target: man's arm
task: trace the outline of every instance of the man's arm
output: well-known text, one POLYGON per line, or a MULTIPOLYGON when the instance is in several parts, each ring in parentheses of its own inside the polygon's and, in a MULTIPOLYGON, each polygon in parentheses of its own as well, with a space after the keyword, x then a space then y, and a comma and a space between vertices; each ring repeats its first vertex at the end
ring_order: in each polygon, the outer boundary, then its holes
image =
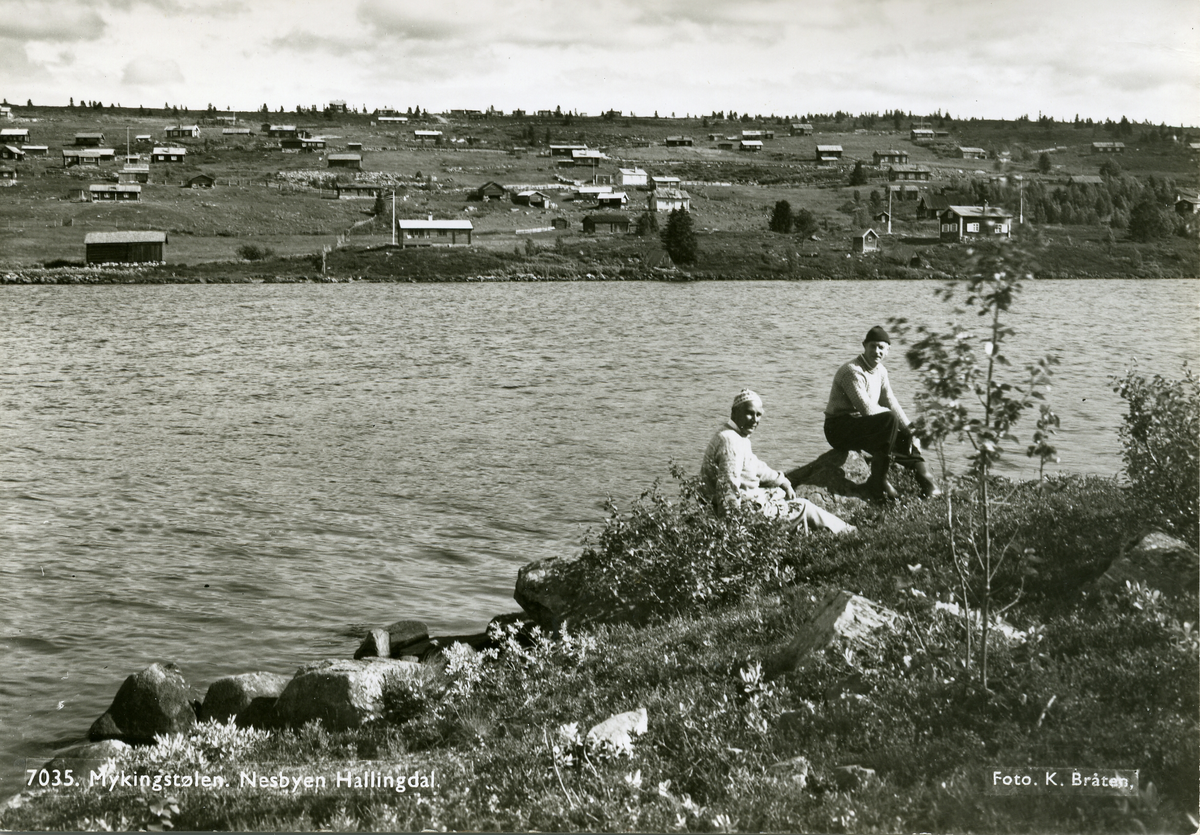
POLYGON ((859 370, 851 366, 843 366, 836 375, 836 380, 843 392, 851 402, 855 410, 864 417, 889 411, 887 407, 878 402, 872 402, 870 390, 865 375, 859 370))
POLYGON ((882 371, 881 404, 895 413, 899 419, 902 426, 907 427, 911 424, 900 403, 893 391, 890 385, 890 380, 885 367, 882 371))

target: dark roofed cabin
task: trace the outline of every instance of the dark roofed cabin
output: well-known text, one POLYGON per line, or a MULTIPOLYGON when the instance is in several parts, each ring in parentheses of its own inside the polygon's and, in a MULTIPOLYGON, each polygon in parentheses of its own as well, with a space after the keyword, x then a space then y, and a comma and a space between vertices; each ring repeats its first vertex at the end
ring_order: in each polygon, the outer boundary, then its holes
POLYGON ((121 231, 119 232, 100 232, 90 233, 85 236, 86 260, 87 264, 164 262, 163 249, 168 240, 166 232, 146 231, 121 231))

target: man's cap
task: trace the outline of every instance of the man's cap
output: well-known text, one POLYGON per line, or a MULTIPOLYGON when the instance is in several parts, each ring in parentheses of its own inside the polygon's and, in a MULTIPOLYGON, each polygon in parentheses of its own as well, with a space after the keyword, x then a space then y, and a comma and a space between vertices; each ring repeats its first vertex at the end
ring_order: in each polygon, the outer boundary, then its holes
POLYGON ((890 344, 891 340, 888 334, 884 328, 880 326, 873 326, 868 332, 863 342, 882 342, 890 344))

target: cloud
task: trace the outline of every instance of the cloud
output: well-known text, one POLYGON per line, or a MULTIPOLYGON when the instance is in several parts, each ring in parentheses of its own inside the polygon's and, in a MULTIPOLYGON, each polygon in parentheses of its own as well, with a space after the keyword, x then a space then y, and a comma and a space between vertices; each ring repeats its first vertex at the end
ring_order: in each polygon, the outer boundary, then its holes
POLYGON ((124 68, 122 76, 122 84, 137 86, 153 86, 172 83, 180 83, 184 81, 184 76, 178 64, 174 60, 158 58, 147 55, 143 55, 127 63, 124 68))
POLYGON ((460 14, 449 15, 437 7, 410 3, 403 0, 362 0, 357 11, 358 20, 372 30, 376 35, 401 40, 428 41, 446 41, 464 38, 474 30, 480 16, 460 14))
POLYGON ((68 41, 97 40, 105 34, 106 22, 96 10, 85 4, 74 2, 24 2, 20 0, 0 0, 0 39, 23 41, 68 41))

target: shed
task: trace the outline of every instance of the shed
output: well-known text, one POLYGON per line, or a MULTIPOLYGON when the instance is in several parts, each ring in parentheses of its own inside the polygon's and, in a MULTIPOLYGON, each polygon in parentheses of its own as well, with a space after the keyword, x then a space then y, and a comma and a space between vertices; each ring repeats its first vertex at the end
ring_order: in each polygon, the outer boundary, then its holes
POLYGON ((841 160, 843 153, 843 149, 841 145, 825 144, 817 144, 815 154, 818 162, 826 163, 837 162, 841 160))
POLYGON ((1175 212, 1182 215, 1188 215, 1200 213, 1200 196, 1188 195, 1180 195, 1175 204, 1175 212))
POLYGON ((880 248, 880 236, 872 229, 868 229, 852 238, 852 250, 857 253, 877 252, 880 248))
POLYGON ((181 163, 186 161, 187 150, 181 147, 156 147, 152 149, 150 157, 152 163, 181 163))
POLYGON ((141 165, 127 164, 118 174, 118 182, 127 184, 136 183, 148 183, 150 169, 149 165, 141 165))
POLYGON ((12 160, 19 161, 23 160, 26 154, 21 148, 11 145, 0 146, 0 159, 12 160))
POLYGON ((566 218, 560 217, 556 217, 551 220, 551 226, 557 230, 568 229, 571 223, 566 218))
POLYGON ((987 158, 987 153, 984 148, 974 147, 966 147, 960 146, 958 149, 962 159, 971 159, 982 160, 987 158))
POLYGON ((597 203, 600 208, 621 208, 627 204, 628 198, 625 192, 607 192, 596 195, 597 203))
POLYGON ((22 150, 29 156, 48 156, 48 146, 44 145, 27 145, 29 144, 23 146, 22 150))
POLYGON ((517 204, 540 208, 546 208, 551 203, 549 196, 540 191, 534 190, 526 190, 513 195, 512 202, 517 204))
POLYGON ((432 142, 436 143, 441 141, 443 135, 442 131, 436 130, 414 130, 414 136, 415 140, 422 143, 432 142))
POLYGON ((79 165, 92 165, 99 166, 101 156, 98 151, 90 149, 62 149, 63 164, 64 168, 79 165))
POLYGON ((473 226, 470 220, 437 220, 430 219, 402 219, 397 221, 397 228, 400 232, 401 247, 442 246, 459 246, 470 245, 473 226))
POLYGON ((215 185, 215 178, 209 175, 201 173, 190 178, 184 182, 184 187, 195 189, 200 188, 207 188, 212 189, 215 185))
POLYGON ((628 233, 630 224, 629 217, 616 213, 600 213, 585 216, 582 220, 582 228, 584 233, 591 234, 601 233, 624 234, 628 233))
POLYGON ((74 143, 75 147, 98 147, 104 144, 104 134, 99 132, 85 132, 75 134, 74 143))
POLYGON ((164 246, 168 241, 167 233, 158 231, 89 232, 85 237, 86 263, 90 264, 109 263, 144 263, 164 262, 164 246))
POLYGON ((759 152, 763 150, 764 144, 761 140, 751 139, 744 139, 739 141, 738 150, 745 152, 759 152))
POLYGON ((251 135, 251 130, 248 128, 222 128, 222 136, 247 136, 251 135))
POLYGON ((392 189, 379 184, 365 183, 336 183, 335 188, 338 199, 373 199, 392 189))
POLYGON ((363 148, 363 143, 360 141, 352 141, 347 143, 347 150, 351 152, 362 152, 363 148))
POLYGON ((790 126, 790 132, 792 136, 802 136, 811 135, 813 132, 813 126, 808 123, 792 123, 790 126))
POLYGON ((344 154, 330 154, 327 158, 327 166, 331 168, 335 167, 361 170, 361 164, 362 158, 360 154, 342 153, 344 154))
POLYGON ((16 169, 6 166, 0 166, 0 181, 3 181, 11 183, 16 181, 16 169))
POLYGON ((948 209, 950 205, 948 198, 943 195, 924 195, 920 199, 916 208, 916 219, 923 220, 937 219, 941 213, 948 209))
POLYGON ((502 185, 494 181, 488 181, 479 187, 474 194, 475 198, 481 200, 485 201, 502 199, 508 192, 506 188, 502 185))
POLYGON ((89 186, 89 193, 92 201, 97 202, 118 201, 116 202, 140 201, 141 189, 140 184, 125 184, 121 183, 115 184, 94 184, 89 186))
POLYGON ((921 128, 913 127, 910 132, 910 141, 914 143, 920 143, 933 141, 936 136, 935 131, 931 128, 921 128))
POLYGON ((665 141, 666 146, 673 147, 694 146, 694 141, 692 137, 688 136, 668 136, 665 141))

